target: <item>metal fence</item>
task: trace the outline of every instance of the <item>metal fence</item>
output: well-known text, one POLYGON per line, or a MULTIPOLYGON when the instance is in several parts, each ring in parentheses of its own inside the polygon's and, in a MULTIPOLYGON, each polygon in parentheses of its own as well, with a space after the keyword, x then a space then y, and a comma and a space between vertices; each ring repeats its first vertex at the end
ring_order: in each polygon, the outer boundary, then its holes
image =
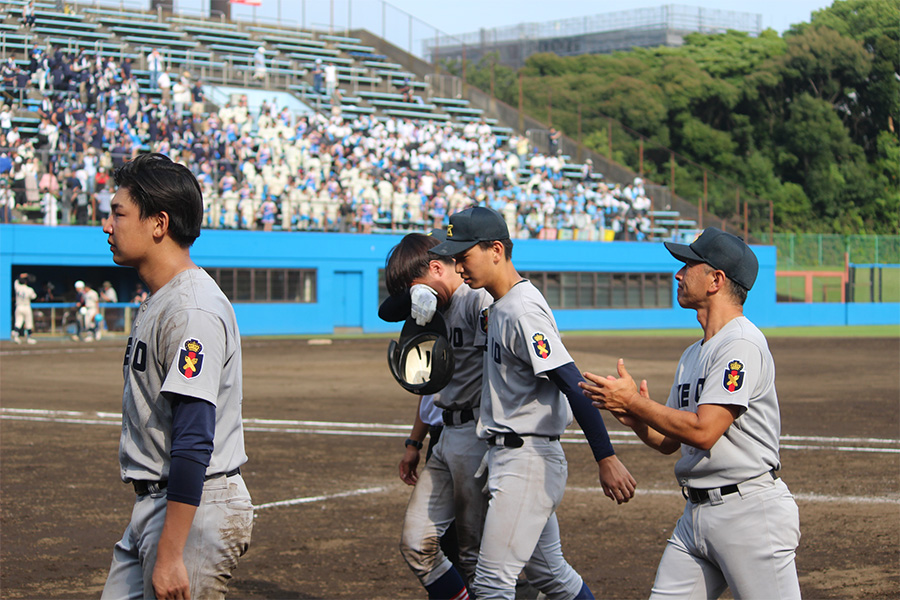
POLYGON ((845 264, 845 255, 849 255, 849 263, 877 263, 900 264, 900 235, 857 235, 786 233, 777 233, 772 236, 767 232, 753 234, 762 244, 774 244, 777 249, 778 268, 782 269, 818 267, 828 267, 843 268, 845 264))
POLYGON ((710 33, 723 32, 730 29, 744 31, 757 36, 762 30, 762 18, 760 14, 744 12, 715 10, 682 5, 671 5, 649 8, 611 12, 539 23, 534 22, 481 30, 453 36, 442 35, 434 40, 425 40, 425 55, 432 57, 444 50, 448 52, 459 51, 462 46, 489 47, 497 43, 588 35, 594 33, 624 30, 673 30, 710 33))

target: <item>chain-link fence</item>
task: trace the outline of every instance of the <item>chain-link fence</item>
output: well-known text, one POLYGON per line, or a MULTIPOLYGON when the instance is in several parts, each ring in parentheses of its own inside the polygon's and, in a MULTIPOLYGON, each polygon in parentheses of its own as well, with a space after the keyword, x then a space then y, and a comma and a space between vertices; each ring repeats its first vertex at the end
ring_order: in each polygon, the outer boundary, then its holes
POLYGON ((845 255, 849 255, 849 263, 877 263, 900 264, 900 235, 857 235, 786 233, 777 233, 772 236, 767 232, 758 232, 753 235, 763 244, 774 244, 777 249, 777 264, 779 269, 823 267, 843 268, 845 264, 845 255))

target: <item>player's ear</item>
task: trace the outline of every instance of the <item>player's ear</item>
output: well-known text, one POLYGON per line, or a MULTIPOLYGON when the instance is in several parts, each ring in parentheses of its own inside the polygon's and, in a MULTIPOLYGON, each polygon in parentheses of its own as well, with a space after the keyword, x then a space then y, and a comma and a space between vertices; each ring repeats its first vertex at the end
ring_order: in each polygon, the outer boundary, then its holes
POLYGON ((715 270, 712 272, 713 277, 710 284, 710 292, 717 292, 721 290, 725 287, 727 283, 727 279, 723 270, 715 270))
POLYGON ((502 242, 496 240, 492 242, 491 248, 492 256, 495 262, 501 262, 505 257, 505 249, 502 242))
POLYGON ((153 221, 154 227, 153 233, 154 237, 160 239, 164 238, 169 228, 170 221, 168 213, 164 211, 162 211, 150 217, 153 221))

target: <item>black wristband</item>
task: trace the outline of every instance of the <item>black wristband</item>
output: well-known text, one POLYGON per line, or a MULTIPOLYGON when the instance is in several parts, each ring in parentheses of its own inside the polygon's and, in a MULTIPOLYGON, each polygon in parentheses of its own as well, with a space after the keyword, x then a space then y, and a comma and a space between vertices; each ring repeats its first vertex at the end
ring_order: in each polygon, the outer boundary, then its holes
POLYGON ((407 438, 404 444, 406 447, 410 446, 414 446, 417 450, 421 450, 423 447, 423 443, 420 441, 415 440, 411 438, 407 438))

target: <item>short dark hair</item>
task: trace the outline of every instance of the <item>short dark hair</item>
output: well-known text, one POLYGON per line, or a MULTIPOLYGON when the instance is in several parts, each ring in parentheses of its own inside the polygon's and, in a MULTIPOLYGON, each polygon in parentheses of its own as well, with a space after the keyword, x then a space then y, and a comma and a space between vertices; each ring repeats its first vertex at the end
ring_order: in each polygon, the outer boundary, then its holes
POLYGON ((728 288, 731 295, 740 306, 743 306, 746 301, 748 294, 748 290, 732 279, 728 278, 728 288))
POLYGON ((412 284, 412 281, 425 275, 429 264, 433 260, 438 260, 448 265, 455 264, 452 258, 440 256, 429 251, 441 242, 435 237, 418 233, 409 233, 389 252, 385 265, 385 284, 388 291, 391 295, 399 295, 407 293, 412 284))
MULTIPOLYGON (((503 245, 505 257, 508 261, 512 259, 512 255, 513 243, 511 239, 507 238, 502 240, 494 240, 499 242, 503 245)), ((493 245, 494 241, 482 241, 477 244, 481 249, 486 250, 490 249, 493 245)))
POLYGON ((169 215, 169 232, 176 243, 185 248, 190 247, 200 234, 203 215, 203 201, 201 188, 197 180, 188 168, 172 161, 169 157, 159 153, 142 154, 121 166, 114 174, 114 180, 117 186, 128 190, 132 200, 139 208, 141 220, 164 212, 169 215))

